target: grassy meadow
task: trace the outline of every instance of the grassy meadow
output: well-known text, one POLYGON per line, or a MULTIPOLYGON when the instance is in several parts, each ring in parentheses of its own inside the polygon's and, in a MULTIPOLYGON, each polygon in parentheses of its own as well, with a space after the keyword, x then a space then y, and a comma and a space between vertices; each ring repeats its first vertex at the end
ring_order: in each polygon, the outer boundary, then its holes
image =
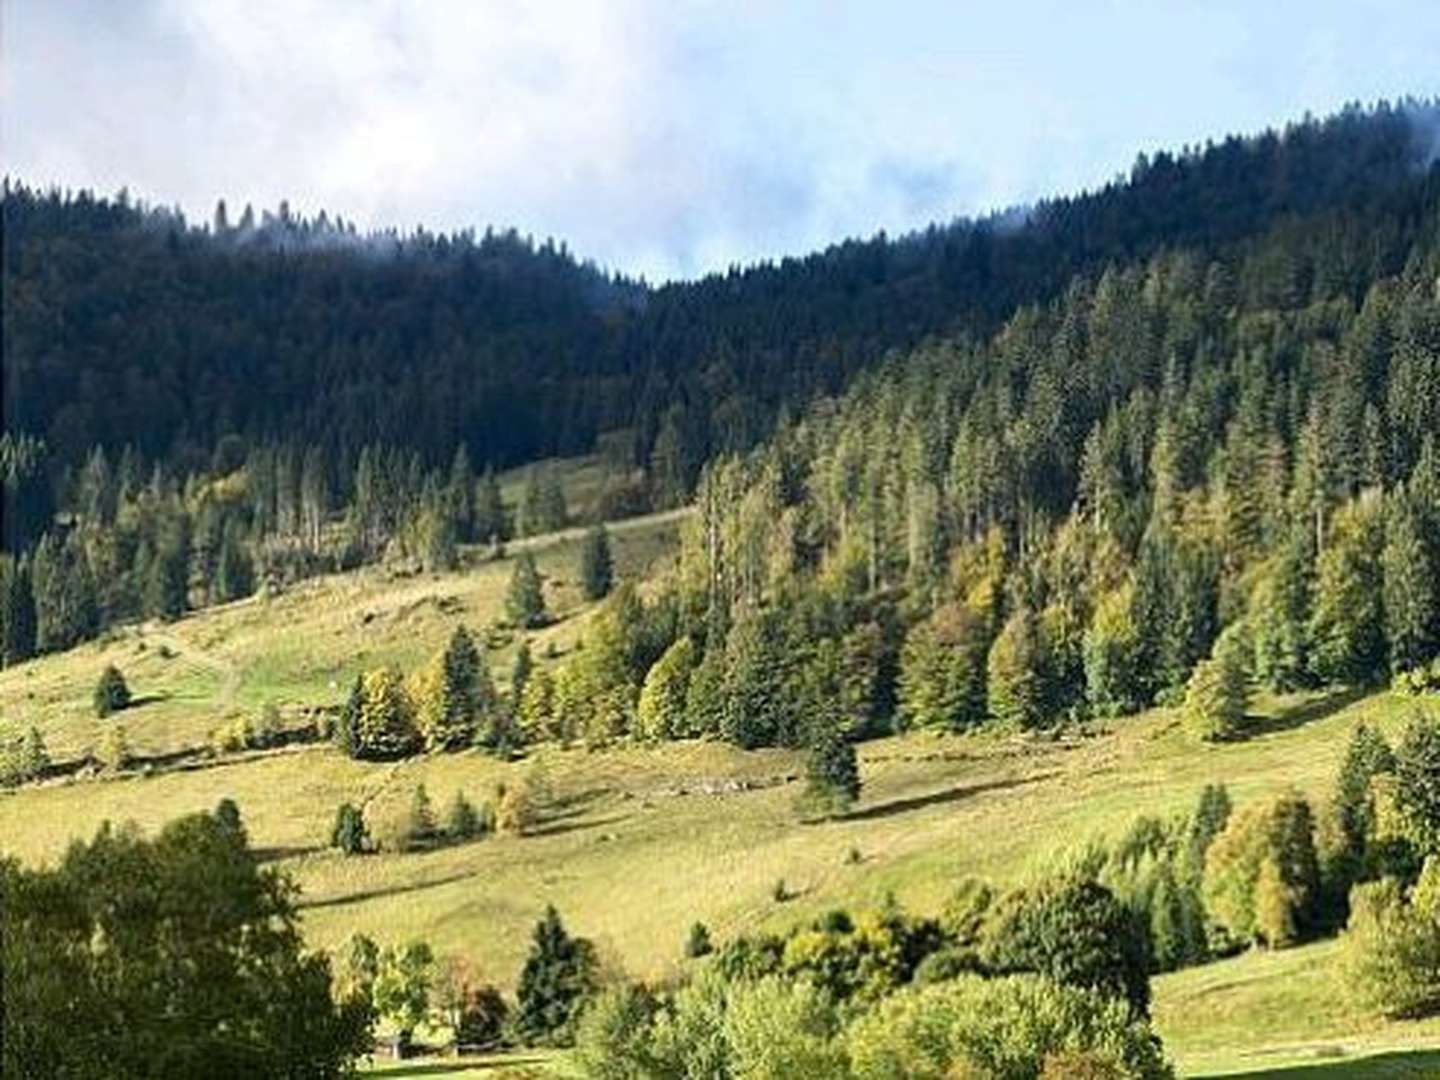
MULTIPOLYGON (((780 928, 834 907, 878 904, 890 893, 915 911, 935 911, 963 874, 1015 882, 1087 838, 1117 834, 1138 814, 1188 808, 1206 783, 1223 779, 1238 806, 1293 783, 1317 800, 1327 794, 1351 727, 1363 718, 1394 737, 1415 704, 1388 694, 1268 697, 1256 701, 1257 734, 1245 743, 1198 746, 1180 730, 1176 713, 1162 709, 1062 737, 910 735, 872 741, 859 748, 864 788, 858 807, 840 820, 802 824, 795 808, 801 757, 785 750, 746 752, 708 741, 593 751, 540 747, 518 762, 501 762, 473 750, 382 765, 352 761, 325 744, 300 744, 209 761, 196 753, 219 723, 273 702, 292 720, 313 706, 338 704, 357 670, 388 662, 408 671, 442 645, 455 621, 484 629, 499 620, 515 550, 533 547, 557 623, 530 637, 537 657, 572 649, 587 615, 575 584, 579 529, 516 544, 498 561, 479 557, 454 574, 398 576, 379 568, 315 579, 284 593, 199 612, 173 624, 129 627, 99 642, 0 672, 0 715, 10 724, 38 726, 57 762, 88 754, 103 728, 89 705, 95 678, 106 662, 120 665, 140 703, 120 716, 137 754, 189 754, 183 766, 131 772, 118 777, 71 777, 0 794, 0 851, 34 863, 52 860, 104 821, 134 821, 146 829, 231 796, 240 805, 253 845, 300 884, 306 938, 317 948, 334 948, 358 930, 384 943, 425 938, 438 953, 467 952, 504 988, 512 988, 543 905, 554 902, 572 930, 596 940, 604 963, 638 978, 662 979, 681 967, 684 935, 697 918, 719 939, 761 927, 780 928), (492 838, 418 854, 342 857, 326 847, 337 805, 355 801, 378 823, 400 814, 422 782, 440 815, 458 790, 477 801, 523 776, 549 789, 548 811, 532 836, 492 838), (781 880, 791 898, 774 899, 781 880)), ((1440 1068, 1440 1021, 1410 1024, 1368 1022, 1351 1014, 1327 972, 1333 941, 1275 953, 1258 952, 1156 979, 1156 1020, 1170 1052, 1187 1076, 1301 1067, 1296 1076, 1424 1075, 1400 1067, 1440 1068)), ((611 533, 619 574, 634 579, 660 571, 674 559, 679 512, 617 523, 611 533)), ((503 683, 517 642, 496 638, 487 660, 503 683)), ((389 1076, 421 1075, 407 1064, 376 1067, 389 1076)))

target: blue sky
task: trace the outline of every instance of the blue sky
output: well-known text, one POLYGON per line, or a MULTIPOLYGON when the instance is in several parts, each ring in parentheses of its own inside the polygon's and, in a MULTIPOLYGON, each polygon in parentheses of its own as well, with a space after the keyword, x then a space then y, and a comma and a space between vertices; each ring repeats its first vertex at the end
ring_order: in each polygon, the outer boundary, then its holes
POLYGON ((1178 146, 1334 110, 1348 101, 1440 94, 1440 5, 1430 2, 996 2, 687 3, 682 0, 515 0, 4 0, 0 15, 0 151, 6 172, 34 183, 131 191, 205 219, 216 202, 332 210, 363 225, 451 229, 492 224, 565 240, 576 254, 655 280, 818 247, 847 236, 901 231, 1101 183, 1128 169, 1138 151, 1178 146))

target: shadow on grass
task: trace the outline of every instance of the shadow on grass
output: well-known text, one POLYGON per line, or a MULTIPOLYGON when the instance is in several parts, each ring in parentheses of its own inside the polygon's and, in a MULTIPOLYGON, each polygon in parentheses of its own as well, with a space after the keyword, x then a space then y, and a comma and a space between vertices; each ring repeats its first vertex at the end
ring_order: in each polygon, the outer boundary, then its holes
POLYGON ((1364 688, 1347 688, 1332 692, 1285 710, 1274 716, 1249 718, 1249 734, 1251 738, 1292 730, 1308 724, 1324 720, 1364 698, 1371 691, 1364 688))
POLYGON ((411 1064, 398 1063, 392 1067, 378 1065, 372 1072, 387 1077, 441 1076, 479 1070, 495 1070, 544 1064, 547 1059, 536 1056, 513 1056, 472 1059, 461 1056, 441 1062, 428 1061, 411 1064))
POLYGON ((1363 1078, 1432 1078, 1440 1075, 1440 1050, 1390 1051, 1372 1056, 1326 1061, 1305 1065, 1296 1065, 1238 1073, 1224 1073, 1225 1080, 1339 1080, 1359 1080, 1363 1078))
POLYGON ((835 820, 848 821, 872 820, 938 805, 953 803, 991 791, 1011 789, 1040 782, 1059 774, 1052 771, 1023 777, 970 785, 961 785, 924 795, 894 800, 839 815, 835 820))
POLYGON ((317 853, 325 849, 318 845, 298 845, 262 847, 251 847, 251 853, 255 860, 260 863, 279 861, 287 858, 304 856, 317 853))
POLYGON ((552 836, 588 830, 610 824, 614 824, 625 820, 624 815, 614 815, 609 817, 579 821, 563 821, 553 824, 543 824, 528 831, 527 835, 533 837, 552 836))
POLYGON ((297 910, 314 909, 341 906, 381 898, 421 891, 450 884, 477 876, 474 871, 454 874, 431 880, 355 892, 333 897, 308 901, 302 898, 296 903, 297 910))

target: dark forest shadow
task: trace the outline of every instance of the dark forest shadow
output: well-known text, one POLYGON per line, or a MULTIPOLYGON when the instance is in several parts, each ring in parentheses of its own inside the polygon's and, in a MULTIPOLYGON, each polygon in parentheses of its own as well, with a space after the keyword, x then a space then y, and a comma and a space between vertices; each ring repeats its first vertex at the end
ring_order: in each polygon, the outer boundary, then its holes
POLYGON ((1440 1050, 1421 1050, 1417 1051, 1398 1051, 1357 1058, 1351 1058, 1240 1073, 1225 1073, 1226 1080, 1343 1080, 1357 1080, 1361 1078, 1432 1078, 1440 1075, 1440 1050))
POLYGON ((961 785, 924 795, 898 799, 838 815, 834 820, 851 821, 872 820, 938 805, 953 803, 991 791, 1011 789, 1043 781, 1058 774, 1052 771, 1029 776, 969 785, 961 785))
POLYGON ((1313 699, 1305 701, 1274 716, 1262 717, 1247 717, 1248 737, 1257 737, 1292 730, 1308 724, 1324 720, 1364 698, 1370 691, 1365 688, 1352 687, 1334 691, 1313 699))

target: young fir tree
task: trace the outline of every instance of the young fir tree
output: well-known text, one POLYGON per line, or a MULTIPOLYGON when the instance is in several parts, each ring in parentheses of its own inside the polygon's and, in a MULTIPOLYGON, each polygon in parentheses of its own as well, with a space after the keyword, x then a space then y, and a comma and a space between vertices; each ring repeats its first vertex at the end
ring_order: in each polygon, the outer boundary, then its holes
POLYGON ((486 824, 474 806, 465 796, 463 792, 457 791, 447 811, 445 826, 445 834, 453 840, 463 841, 475 838, 485 832, 486 824))
POLYGON ((1222 741, 1236 738, 1243 733, 1248 696, 1247 644, 1238 628, 1233 627, 1217 641, 1212 658, 1201 661, 1195 668, 1188 683, 1184 705, 1185 724, 1193 736, 1206 741, 1222 741))
POLYGON ((522 639, 517 649, 511 670, 509 697, 513 708, 518 712, 525 693, 525 689, 534 669, 534 662, 528 639, 522 639))
POLYGON ((987 716, 986 658, 991 644, 987 620, 959 604, 947 604, 937 609, 928 620, 916 625, 905 638, 899 681, 901 715, 906 727, 942 731, 963 731, 982 724, 987 716))
POLYGON ((362 812, 352 804, 346 801, 337 810, 335 822, 332 828, 331 845, 346 855, 354 855, 364 853, 369 847, 369 836, 362 812))
POLYGON ((512 538, 508 516, 504 506, 498 481, 493 469, 487 466, 479 482, 474 513, 474 524, 475 538, 482 543, 501 543, 512 538))
POLYGON ((374 759, 391 759, 408 755, 417 748, 419 741, 411 701, 399 674, 392 669, 383 668, 370 671, 363 676, 356 756, 374 759))
POLYGON ((456 537, 461 542, 469 543, 476 539, 476 479, 466 445, 462 441, 457 446, 453 457, 445 493, 450 519, 454 525, 456 537))
POLYGON ((364 705, 364 693, 362 676, 357 674, 341 713, 335 732, 337 747, 349 757, 358 757, 361 749, 360 734, 361 721, 364 705))
POLYGON ((1366 856, 1376 830, 1376 811, 1372 782, 1377 775, 1395 772, 1395 756, 1381 733, 1361 722, 1352 731, 1343 762, 1336 780, 1333 804, 1343 854, 1354 871, 1358 871, 1366 856))
POLYGON ((611 590, 614 571, 608 532, 603 523, 588 529, 582 542, 580 562, 580 580, 583 593, 588 600, 598 600, 606 596, 611 590))
POLYGON ((576 1018, 586 999, 596 989, 596 961, 592 944, 586 939, 572 937, 566 930, 553 904, 535 927, 530 953, 521 972, 517 993, 516 1029, 523 1042, 532 1045, 562 1044, 568 1041, 576 1018))
POLYGON ((682 737, 691 733, 686 716, 686 701, 691 675, 695 662, 695 651, 693 641, 687 636, 675 641, 650 668, 641 687, 636 713, 635 735, 642 740, 659 741, 682 737))
POLYGON ((1432 550, 1440 550, 1440 537, 1432 537, 1427 545, 1423 516, 1403 489, 1390 497, 1386 502, 1385 543, 1381 559, 1383 578, 1383 609, 1391 670, 1397 674, 1412 670, 1426 663, 1440 652, 1440 563, 1432 557, 1432 550))
POLYGON ((1046 650, 1034 612, 1023 607, 1012 615, 991 646, 987 662, 987 689, 990 712, 1002 723, 1020 730, 1032 730, 1043 726, 1051 720, 1046 650))
POLYGON ((511 623, 522 628, 531 628, 543 625, 546 617, 546 608, 541 581, 533 555, 527 551, 521 553, 516 559, 506 598, 506 614, 511 623))
POLYGON ((98 680, 93 695, 93 706, 97 717, 104 718, 127 707, 130 703, 131 695, 122 673, 112 664, 105 667, 98 680))
POLYGON ((221 603, 249 596, 254 590, 254 570, 252 561, 244 543, 239 525, 233 520, 226 522, 222 534, 214 587, 215 598, 221 603))
POLYGON ((439 835, 432 804, 424 785, 420 783, 414 790, 405 822, 405 846, 412 850, 427 848, 433 844, 439 835))
POLYGON ((1384 670, 1386 641, 1383 613, 1383 580, 1380 557, 1383 549, 1383 532, 1379 499, 1372 493, 1341 507, 1334 516, 1328 543, 1318 558, 1314 609, 1310 621, 1310 633, 1314 643, 1316 672, 1327 681, 1363 685, 1374 681, 1384 670))

